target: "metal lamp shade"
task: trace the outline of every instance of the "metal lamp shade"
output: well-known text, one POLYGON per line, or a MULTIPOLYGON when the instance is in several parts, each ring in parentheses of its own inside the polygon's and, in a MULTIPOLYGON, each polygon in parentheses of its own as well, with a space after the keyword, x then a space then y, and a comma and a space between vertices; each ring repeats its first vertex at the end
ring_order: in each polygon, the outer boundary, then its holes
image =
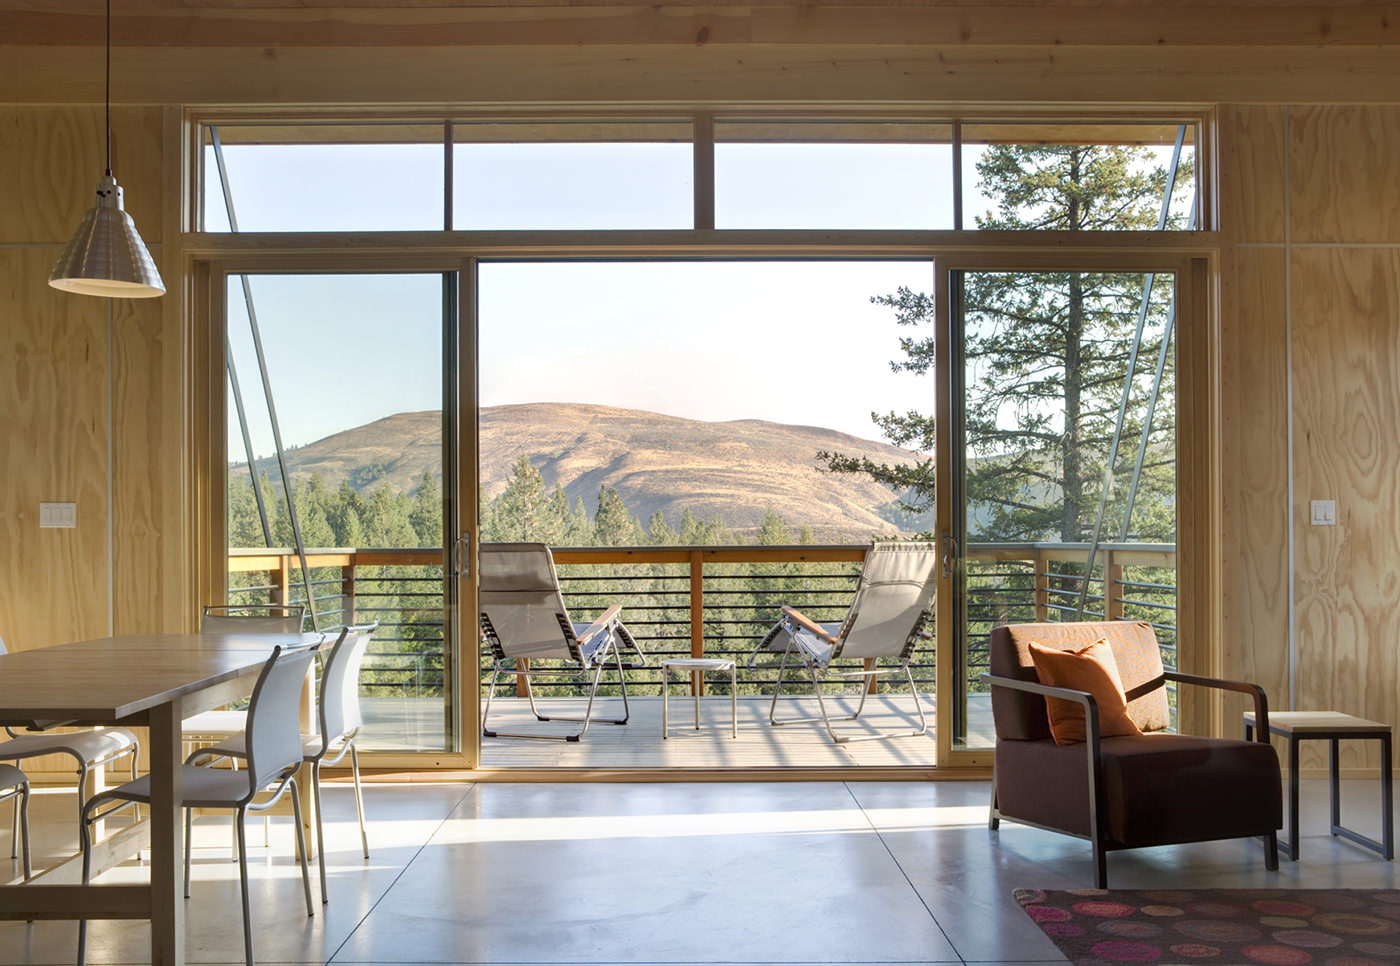
POLYGON ((97 186, 98 204, 89 210, 58 261, 49 279, 50 286, 67 292, 116 298, 148 298, 163 295, 165 288, 157 268, 130 215, 124 211, 120 186, 109 174, 97 186))

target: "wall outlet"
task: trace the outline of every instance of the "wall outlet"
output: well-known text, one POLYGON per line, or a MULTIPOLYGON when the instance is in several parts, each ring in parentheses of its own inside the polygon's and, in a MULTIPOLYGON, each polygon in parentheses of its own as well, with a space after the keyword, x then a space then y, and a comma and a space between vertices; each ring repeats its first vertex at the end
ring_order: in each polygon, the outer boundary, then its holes
POLYGON ((1336 526, 1336 503, 1332 500, 1312 500, 1311 505, 1311 524, 1315 526, 1336 526))
POLYGON ((40 502, 40 520, 39 524, 41 528, 76 528, 76 504, 71 502, 40 502))

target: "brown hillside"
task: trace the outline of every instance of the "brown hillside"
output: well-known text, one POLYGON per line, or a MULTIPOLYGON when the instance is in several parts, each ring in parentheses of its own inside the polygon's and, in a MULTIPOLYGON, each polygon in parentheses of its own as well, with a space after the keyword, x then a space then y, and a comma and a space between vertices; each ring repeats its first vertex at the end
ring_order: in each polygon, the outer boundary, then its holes
MULTIPOLYGON (((562 484, 571 501, 581 497, 592 512, 601 486, 614 487, 642 523, 659 510, 674 524, 687 507, 701 519, 720 519, 737 531, 756 526, 769 506, 796 528, 810 524, 818 541, 864 540, 874 533, 895 533, 895 528, 879 516, 878 509, 896 498, 889 489, 867 480, 821 472, 815 453, 833 451, 889 462, 913 462, 913 455, 896 448, 822 428, 750 420, 707 422, 646 412, 580 404, 536 403, 482 409, 480 432, 481 478, 489 496, 503 490, 515 462, 526 453, 551 488, 562 484)), ((438 412, 400 413, 290 451, 287 456, 293 478, 319 473, 331 488, 347 479, 360 490, 385 485, 394 490, 412 491, 426 469, 440 475, 441 443, 438 412)))

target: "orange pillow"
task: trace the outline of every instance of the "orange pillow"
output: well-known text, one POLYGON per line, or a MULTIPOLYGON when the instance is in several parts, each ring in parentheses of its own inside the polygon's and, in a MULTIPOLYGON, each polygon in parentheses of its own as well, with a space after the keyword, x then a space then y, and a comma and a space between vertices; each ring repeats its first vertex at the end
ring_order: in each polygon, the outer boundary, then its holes
MULTIPOLYGON (((1106 640, 1101 639, 1083 648, 1075 651, 1056 649, 1030 641, 1028 647, 1039 683, 1087 692, 1097 701, 1101 737, 1142 734, 1126 712, 1127 700, 1111 648, 1106 640)), ((1087 740, 1083 706, 1075 701, 1045 697, 1050 728, 1057 745, 1067 745, 1087 740)))

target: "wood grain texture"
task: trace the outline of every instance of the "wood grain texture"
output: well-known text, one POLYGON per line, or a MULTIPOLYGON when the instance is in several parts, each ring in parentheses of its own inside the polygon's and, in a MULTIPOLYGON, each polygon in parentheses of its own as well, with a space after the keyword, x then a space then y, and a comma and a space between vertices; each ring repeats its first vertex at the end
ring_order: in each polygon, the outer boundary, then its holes
MULTIPOLYGON (((1221 361, 1222 401, 1222 567, 1220 592, 1223 608, 1220 666, 1223 677, 1257 683, 1265 689, 1271 709, 1287 707, 1289 692, 1288 560, 1287 331, 1285 324, 1285 255, 1281 249, 1243 249, 1231 251, 1223 262, 1223 304, 1221 361)), ((1245 709, 1244 701, 1228 696, 1225 706, 1225 731, 1229 734, 1245 709)))
POLYGON ((18 651, 107 632, 107 491, 105 302, 62 294, 46 284, 56 254, 50 249, 0 249, 0 406, 0 465, 6 468, 5 486, 0 487, 0 637, 18 651), (40 501, 77 502, 76 529, 39 529, 38 513, 40 501))
POLYGON ((1394 159, 1400 152, 1400 106, 1343 106, 1290 108, 1289 115, 1289 181, 1291 230, 1293 243, 1400 243, 1400 179, 1395 178, 1394 159))
MULTIPOLYGON (((43 107, 0 105, 0 184, 6 185, 6 203, 0 206, 0 244, 66 244, 87 210, 95 204, 94 189, 105 168, 105 146, 101 106, 43 107)), ((161 240, 161 138, 159 109, 147 108, 113 108, 114 172, 123 188, 127 209, 136 221, 144 240, 152 246, 161 240)))
MULTIPOLYGON (((1109 98, 1118 103, 1348 103, 1389 100, 1400 86, 1400 59, 1385 47, 1213 47, 1083 46, 755 45, 748 47, 607 44, 592 46, 221 48, 134 47, 114 63, 113 89, 117 103, 158 104, 173 100, 206 104, 370 104, 460 101, 492 105, 592 103, 721 105, 772 101, 827 104, 831 102, 1103 104, 1109 98)), ((0 87, 11 101, 41 104, 92 103, 101 101, 101 71, 94 71, 90 47, 0 45, 0 87)))
MULTIPOLYGON (((121 5, 113 19, 114 43, 159 46, 381 46, 621 43, 691 45, 858 43, 1173 45, 1371 45, 1396 42, 1400 20, 1387 5, 1300 5, 1288 7, 1229 4, 1025 4, 795 3, 789 2, 731 4, 597 3, 417 5, 295 4, 121 5)), ((27 44, 58 45, 79 42, 102 44, 101 7, 10 10, 0 4, 0 33, 27 44)))
POLYGON ((1400 252, 1382 249, 1297 250, 1291 254, 1293 326, 1294 505, 1298 710, 1336 710, 1394 724, 1400 683, 1395 636, 1400 619, 1400 517, 1400 438, 1395 429, 1395 414, 1400 408, 1400 252), (1336 499, 1338 524, 1326 527, 1309 525, 1309 500, 1336 499))
POLYGON ((1219 194, 1220 230, 1236 242, 1275 243, 1284 241, 1285 177, 1284 109, 1276 105, 1246 105, 1230 104, 1221 106, 1218 112, 1219 194))

